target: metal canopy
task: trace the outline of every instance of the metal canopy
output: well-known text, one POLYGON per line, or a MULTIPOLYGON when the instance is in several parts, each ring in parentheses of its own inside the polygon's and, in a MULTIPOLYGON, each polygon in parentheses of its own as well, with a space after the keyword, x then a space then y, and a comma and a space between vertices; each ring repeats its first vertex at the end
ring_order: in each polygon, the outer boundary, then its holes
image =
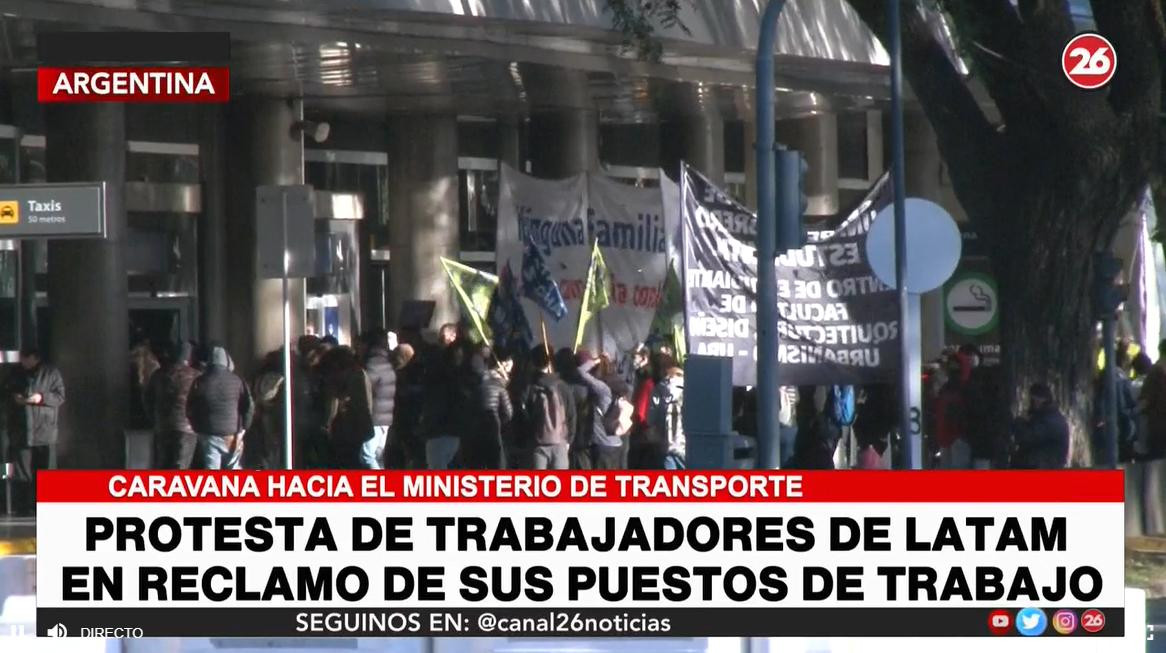
MULTIPOLYGON (((665 31, 667 57, 659 65, 642 62, 619 52, 619 35, 611 31, 601 0, 542 0, 533 3, 508 0, 284 0, 0 0, 4 29, 0 31, 0 59, 5 65, 30 72, 35 65, 33 47, 37 31, 72 29, 229 31, 233 34, 232 93, 303 96, 308 111, 379 116, 396 112, 441 111, 483 115, 528 114, 545 108, 582 107, 597 109, 605 122, 638 122, 704 111, 690 102, 695 88, 724 119, 745 119, 752 114, 752 53, 759 18, 757 0, 721 0, 684 4, 684 21, 693 32, 665 31), (555 78, 565 69, 585 72, 588 88, 580 93, 556 93, 555 78)), ((778 56, 778 117, 867 106, 886 97, 886 54, 844 0, 803 0, 791 3, 779 28, 783 47, 778 56)))

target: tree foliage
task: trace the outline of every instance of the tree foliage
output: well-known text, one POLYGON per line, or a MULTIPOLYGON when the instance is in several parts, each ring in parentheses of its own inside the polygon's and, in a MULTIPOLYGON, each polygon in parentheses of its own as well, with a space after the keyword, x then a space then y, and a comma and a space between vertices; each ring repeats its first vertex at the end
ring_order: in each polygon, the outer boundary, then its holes
MULTIPOLYGON (((959 50, 971 65, 971 81, 964 78, 948 55, 919 4, 905 1, 902 16, 903 72, 934 130, 957 196, 973 224, 989 246, 1001 293, 1001 334, 1006 383, 1000 401, 1017 413, 1030 383, 1049 382, 1075 426, 1075 461, 1089 462, 1095 363, 1095 315, 1090 293, 1093 253, 1108 249, 1123 219, 1165 167, 1166 135, 1161 118, 1166 30, 1162 18, 1162 0, 1093 0, 1096 29, 1112 42, 1119 61, 1112 81, 1104 90, 1086 91, 1071 85, 1060 70, 1064 45, 1079 31, 1064 0, 942 0, 940 5, 953 26, 959 50), (973 93, 973 84, 983 88, 989 98, 983 102, 973 93)), ((847 0, 876 35, 887 44, 886 0, 847 0)))
POLYGON ((623 34, 623 49, 635 52, 641 60, 659 62, 664 47, 656 35, 657 24, 665 29, 678 27, 687 34, 689 30, 680 18, 681 0, 605 0, 605 13, 611 13, 613 27, 623 34))
MULTIPOLYGON (((989 248, 1000 286, 1001 335, 1005 384, 996 400, 1014 414, 1020 411, 1029 383, 1048 382, 1074 424, 1076 462, 1088 463, 1095 367, 1095 317, 1090 295, 1093 253, 1108 249, 1121 222, 1151 184, 1161 209, 1166 208, 1166 118, 1163 111, 1166 70, 1166 0, 1091 0, 1096 29, 1112 42, 1119 61, 1112 81, 1104 90, 1084 91, 1068 82, 1061 70, 1062 50, 1078 30, 1066 0, 847 0, 885 46, 888 42, 886 11, 888 1, 902 2, 902 67, 915 99, 932 125, 955 192, 973 225, 989 248), (941 10, 951 25, 958 51, 971 71, 970 80, 956 67, 927 12, 941 10)), ((616 25, 643 58, 658 59, 662 48, 654 36, 654 21, 677 20, 678 3, 606 0, 616 25)))

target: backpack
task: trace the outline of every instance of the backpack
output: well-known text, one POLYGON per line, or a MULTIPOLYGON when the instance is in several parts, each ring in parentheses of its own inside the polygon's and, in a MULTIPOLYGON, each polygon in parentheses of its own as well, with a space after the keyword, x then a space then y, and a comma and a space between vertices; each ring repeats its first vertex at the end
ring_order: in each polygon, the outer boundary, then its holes
POLYGON ((605 431, 608 435, 625 436, 630 432, 632 425, 632 415, 634 408, 628 400, 622 397, 618 397, 615 401, 612 402, 603 418, 603 423, 605 431))
POLYGON ((854 387, 850 385, 833 385, 831 389, 832 408, 831 419, 838 426, 847 427, 854 424, 856 416, 856 400, 854 387))
POLYGON ((536 382, 530 386, 528 390, 529 394, 527 404, 527 416, 530 432, 536 444, 554 444, 565 443, 569 442, 566 414, 562 396, 553 388, 536 382))

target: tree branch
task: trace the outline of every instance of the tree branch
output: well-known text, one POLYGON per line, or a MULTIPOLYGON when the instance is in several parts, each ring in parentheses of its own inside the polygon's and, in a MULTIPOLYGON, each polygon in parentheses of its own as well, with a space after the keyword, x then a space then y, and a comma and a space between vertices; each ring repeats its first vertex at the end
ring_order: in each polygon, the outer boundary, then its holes
MULTIPOLYGON (((1100 31, 1112 42, 1120 60, 1109 88, 1108 100, 1118 115, 1143 114, 1154 109, 1160 102, 1162 75, 1161 60, 1164 53, 1160 20, 1161 16, 1158 0, 1127 0, 1119 2, 1093 0, 1094 17, 1100 31)), ((1133 116, 1135 121, 1146 120, 1145 115, 1133 116)))
MULTIPOLYGON (((938 143, 959 195, 970 215, 986 215, 992 211, 988 206, 972 206, 976 202, 995 201, 977 190, 989 186, 992 152, 999 136, 946 52, 919 11, 904 2, 906 11, 902 12, 902 62, 904 73, 936 133, 938 143)), ((889 50, 885 0, 848 0, 851 5, 870 29, 889 50)))
POLYGON ((982 79, 986 89, 997 107, 1006 126, 1039 120, 1039 95, 1032 91, 1032 71, 1026 63, 1029 59, 1025 28, 1010 0, 948 0, 942 4, 955 25, 957 38, 968 46, 963 48, 965 57, 970 58, 973 65, 973 76, 982 79))

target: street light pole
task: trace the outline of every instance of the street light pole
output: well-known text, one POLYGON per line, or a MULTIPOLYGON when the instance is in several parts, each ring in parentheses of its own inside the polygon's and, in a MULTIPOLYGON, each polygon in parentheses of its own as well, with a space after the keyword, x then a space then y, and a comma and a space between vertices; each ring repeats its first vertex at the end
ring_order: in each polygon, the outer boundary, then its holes
POLYGON ((890 48, 891 83, 891 133, 893 198, 894 204, 895 274, 899 305, 900 369, 900 433, 906 449, 902 464, 908 469, 922 469, 921 425, 916 425, 917 420, 912 417, 913 408, 911 400, 912 375, 921 373, 911 368, 911 339, 907 337, 906 329, 914 327, 910 323, 910 299, 906 283, 907 274, 905 192, 905 158, 903 136, 903 122, 900 0, 889 0, 887 4, 890 48))
POLYGON ((756 61, 756 146, 758 195, 757 254, 758 267, 757 342, 758 469, 776 469, 780 467, 781 457, 779 437, 777 368, 778 360, 776 261, 777 237, 775 151, 775 109, 774 51, 777 22, 786 0, 770 0, 765 9, 760 23, 756 61))

